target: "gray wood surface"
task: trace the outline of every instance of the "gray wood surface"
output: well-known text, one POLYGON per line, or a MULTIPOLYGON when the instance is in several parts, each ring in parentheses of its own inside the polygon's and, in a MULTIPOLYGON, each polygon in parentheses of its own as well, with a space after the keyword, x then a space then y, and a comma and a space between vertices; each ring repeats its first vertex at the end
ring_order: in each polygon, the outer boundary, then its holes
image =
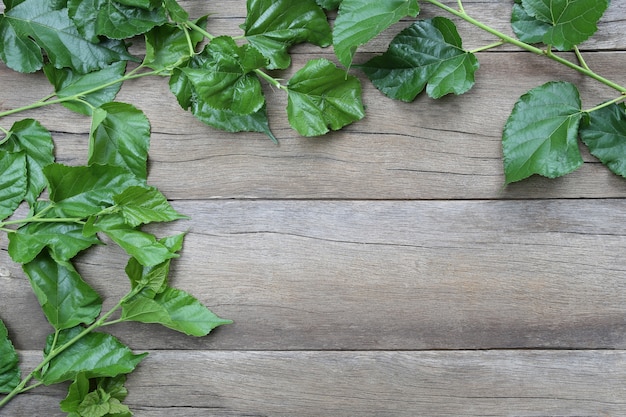
MULTIPOLYGON (((151 228, 160 235, 189 231, 181 257, 173 265, 172 283, 191 292, 218 314, 236 321, 205 338, 190 338, 156 326, 135 324, 115 326, 109 330, 137 351, 150 351, 150 355, 130 378, 128 403, 139 417, 200 416, 334 416, 626 416, 626 181, 613 175, 586 152, 584 168, 559 180, 535 178, 503 188, 501 129, 520 94, 554 78, 577 84, 586 109, 616 94, 560 65, 507 47, 478 54, 481 65, 475 88, 466 95, 434 101, 422 95, 413 103, 398 103, 385 98, 362 77, 367 119, 322 138, 301 138, 286 124, 284 93, 267 88, 269 121, 281 144, 275 145, 261 134, 229 134, 210 129, 179 108, 163 77, 127 82, 118 98, 143 110, 152 122, 149 182, 162 190, 178 210, 194 219, 151 228)), ((5 234, 0 235, 0 316, 6 323, 27 369, 34 367, 49 329, 21 269, 8 258, 5 234)), ((581 47, 589 64, 599 73, 625 85, 626 37, 621 35, 626 17, 626 2, 613 1, 595 36, 581 47)), ((86 161, 88 119, 57 106, 1 119, 3 128, 24 117, 35 117, 54 133, 58 160, 69 165, 86 161)), ((115 245, 98 247, 77 258, 77 269, 110 303, 126 291, 125 256, 115 245)), ((51 90, 42 74, 19 75, 0 65, 0 109, 16 108, 47 95, 51 90)), ((180 1, 194 18, 210 13, 210 32, 238 35, 245 16, 245 1, 180 1)), ((61 416, 57 406, 67 387, 41 387, 18 398, 0 412, 1 417, 61 416)), ((508 34, 511 0, 465 0, 465 9, 508 34)), ((293 48, 295 70, 319 55, 335 60, 331 51, 304 45, 293 48)), ((466 48, 475 48, 493 42, 493 37, 459 22, 466 48)), ((359 63, 379 52, 407 20, 359 50, 359 63)), ((434 8, 422 3, 422 19, 434 16, 434 8)), ((274 74, 288 78, 294 69, 274 74)))

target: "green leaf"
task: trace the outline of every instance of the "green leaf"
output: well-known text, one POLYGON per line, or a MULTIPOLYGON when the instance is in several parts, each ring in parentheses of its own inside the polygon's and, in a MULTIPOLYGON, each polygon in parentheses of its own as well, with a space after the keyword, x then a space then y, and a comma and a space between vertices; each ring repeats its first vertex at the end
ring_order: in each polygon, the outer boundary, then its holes
POLYGON ((124 74, 126 66, 126 61, 119 61, 103 68, 86 74, 81 74, 68 68, 58 69, 49 64, 44 66, 44 72, 48 79, 55 89, 55 93, 58 98, 76 97, 78 99, 61 103, 64 106, 69 109, 85 115, 92 115, 92 107, 98 107, 106 103, 114 100, 121 87, 121 82, 110 85, 104 88, 99 88, 103 85, 118 81, 124 74), (88 102, 90 105, 83 103, 88 102))
POLYGON ((200 100, 213 108, 221 110, 229 110, 237 114, 247 115, 256 112, 262 108, 265 102, 260 81, 253 71, 264 66, 267 62, 258 50, 248 45, 239 47, 231 37, 222 36, 212 40, 205 50, 209 57, 202 68, 183 68, 182 70, 188 78, 200 100))
POLYGON ((35 223, 27 224, 15 232, 8 235, 9 239, 9 244, 8 248, 9 254, 14 261, 18 263, 27 263, 32 261, 45 247, 49 248, 54 258, 60 261, 66 261, 74 257, 80 252, 94 245, 100 243, 96 236, 87 236, 83 234, 83 229, 82 225, 75 223, 35 223))
POLYGON ((136 186, 137 187, 130 187, 120 194, 114 197, 114 202, 121 212, 126 224, 134 227, 152 222, 167 222, 187 218, 187 217, 180 214, 170 205, 165 196, 154 187, 145 188, 136 186))
POLYGON ((178 4, 176 0, 164 0, 163 3, 169 15, 171 20, 177 23, 186 23, 189 19, 189 14, 178 4))
POLYGON ((379 90, 389 97, 410 102, 427 86, 427 94, 433 98, 439 98, 449 93, 463 94, 474 86, 474 74, 480 65, 474 54, 462 50, 462 41, 453 22, 446 18, 438 17, 433 19, 416 22, 408 28, 399 33, 391 42, 387 51, 382 55, 375 57, 360 67, 379 90))
POLYGON ((287 50, 293 45, 300 43, 307 42, 324 47, 329 46, 332 42, 332 34, 326 15, 314 0, 248 0, 246 22, 242 25, 247 41, 269 59, 268 69, 284 69, 290 66, 291 60, 287 50))
POLYGON ((514 4, 511 19, 512 28, 517 37, 522 41, 530 44, 542 42, 545 34, 551 28, 550 24, 536 19, 528 14, 521 4, 514 4))
POLYGON ((163 291, 155 295, 153 299, 141 296, 135 297, 123 304, 122 319, 147 323, 158 323, 164 326, 183 333, 194 336, 204 336, 218 326, 231 323, 232 321, 219 318, 195 298, 183 290, 168 287, 163 291))
POLYGON ((21 373, 19 367, 19 358, 15 349, 11 341, 8 336, 8 331, 2 320, 0 320, 0 393, 9 393, 20 383, 21 377, 21 373))
POLYGON ((581 127, 580 132, 581 139, 587 146, 592 154, 596 157, 614 173, 621 176, 626 177, 626 104, 620 103, 608 106, 590 113, 589 118, 589 123, 581 127))
POLYGON ((154 27, 168 22, 164 8, 146 8, 128 4, 121 1, 103 0, 68 0, 69 14, 82 35, 93 42, 97 42, 98 36, 105 36, 112 39, 124 39, 145 33, 154 27))
MULTIPOLYGON (((204 38, 201 34, 195 31, 188 33, 191 44, 190 46, 184 29, 177 25, 167 24, 155 28, 145 34, 146 44, 146 54, 144 60, 144 64, 148 67, 158 71, 167 69, 171 69, 178 64, 184 62, 190 58, 194 52, 190 47, 194 49, 204 38)), ((195 22, 196 25, 202 26, 206 25, 206 16, 195 22)))
POLYGON ((527 14, 549 25, 543 36, 543 43, 550 45, 561 51, 567 51, 591 37, 597 30, 597 23, 609 5, 609 0, 522 0, 522 4, 527 14))
POLYGON ((107 416, 124 417, 130 417, 132 414, 127 406, 120 404, 127 396, 128 392, 124 385, 126 380, 126 375, 122 374, 114 377, 108 377, 92 378, 90 381, 83 372, 76 374, 76 377, 68 389, 68 394, 65 399, 60 402, 60 407, 62 411, 81 416, 89 414, 89 406, 93 400, 93 394, 101 398, 107 398, 107 416))
POLYGON ((140 179, 147 179, 147 163, 150 138, 150 122, 142 111, 129 104, 116 102, 110 102, 102 105, 99 109, 100 113, 91 125, 88 164, 92 165, 97 164, 123 167, 127 169, 140 179))
MULTIPOLYGON (((120 374, 126 374, 132 372, 138 364, 148 353, 134 355, 131 350, 114 337, 108 334, 94 332, 90 332, 83 335, 73 344, 50 360, 48 367, 41 376, 41 380, 45 385, 49 385, 65 381, 74 380, 79 373, 84 373, 87 378, 106 377, 113 377, 120 374)), ((78 337, 84 329, 81 326, 66 330, 58 332, 58 339, 54 345, 55 334, 49 335, 44 353, 47 356, 55 349, 66 344, 73 339, 78 337)))
POLYGON ((137 259, 140 264, 146 266, 152 266, 178 256, 173 253, 163 244, 157 241, 154 235, 136 229, 126 223, 121 213, 115 213, 113 214, 103 215, 93 222, 86 225, 83 232, 89 235, 98 231, 103 232, 130 255, 137 259))
POLYGON ((98 294, 83 280, 70 262, 55 260, 44 251, 32 261, 22 266, 28 278, 35 294, 49 323, 57 330, 68 329, 81 324, 91 324, 101 312, 102 302, 98 294))
POLYGON ((99 43, 93 43, 81 36, 66 9, 57 10, 54 6, 54 2, 35 0, 26 0, 0 16, 0 58, 12 69, 22 72, 33 72, 42 68, 43 62, 43 57, 41 49, 45 50, 47 57, 56 68, 68 67, 82 73, 86 73, 101 68, 115 61, 132 59, 125 49, 122 43, 115 41, 103 41, 99 43))
POLYGON ((579 168, 583 163, 578 144, 578 129, 583 114, 578 90, 573 84, 564 82, 549 82, 528 92, 518 100, 505 126, 503 134, 503 148, 506 183, 515 182, 536 174, 552 178, 562 176, 579 168))
MULTIPOLYGON (((34 119, 25 119, 14 123, 10 130, 8 140, 2 147, 8 151, 13 153, 24 152, 26 159, 26 171, 27 191, 24 199, 32 205, 39 196, 47 184, 43 171, 44 167, 54 162, 53 148, 54 148, 52 137, 49 131, 34 119)), ((3 176, 10 178, 8 172, 3 176)), ((5 200, 1 196, 0 200, 5 200)))
POLYGON ((12 215, 15 210, 24 199, 27 192, 27 178, 26 157, 24 153, 11 153, 0 150, 0 171, 2 174, 0 177, 0 221, 12 215))
POLYGON ((90 382, 83 372, 76 373, 76 375, 74 380, 68 388, 68 393, 65 399, 60 402, 60 410, 66 412, 76 412, 84 399, 89 394, 90 388, 90 382))
MULTIPOLYGON (((183 109, 190 110, 193 115, 201 121, 206 124, 227 132, 257 132, 264 133, 275 142, 278 142, 270 130, 265 104, 256 112, 245 115, 239 114, 227 109, 216 109, 200 98, 194 89, 193 85, 183 71, 179 69, 175 69, 170 79, 169 85, 172 92, 183 109)), ((197 58, 191 61, 190 68, 196 68, 202 65, 202 56, 199 63, 197 58)))
POLYGON ((364 110, 361 99, 361 86, 359 80, 338 68, 331 62, 325 59, 318 59, 310 61, 290 79, 288 87, 288 104, 287 108, 288 118, 291 126, 304 136, 324 135, 329 129, 337 130, 364 117, 364 110))
POLYGON ((44 171, 49 183, 50 199, 68 215, 80 217, 87 217, 98 213, 105 208, 114 205, 113 197, 121 193, 128 187, 145 185, 145 181, 139 178, 124 168, 116 166, 95 164, 88 166, 80 166, 72 167, 54 163, 47 166, 44 171))
POLYGON ((417 0, 390 0, 382 1, 360 0, 343 0, 340 5, 338 15, 333 30, 333 43, 335 52, 340 62, 346 67, 350 67, 357 48, 366 43, 397 22, 402 18, 408 16, 414 17, 418 15, 419 9, 417 0))

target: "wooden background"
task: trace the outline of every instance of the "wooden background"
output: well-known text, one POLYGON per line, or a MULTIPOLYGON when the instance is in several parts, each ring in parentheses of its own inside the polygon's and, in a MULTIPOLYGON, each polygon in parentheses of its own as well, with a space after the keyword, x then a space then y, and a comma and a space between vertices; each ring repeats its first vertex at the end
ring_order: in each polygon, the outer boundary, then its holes
MULTIPOLYGON (((411 104, 390 101, 363 80, 367 119, 322 138, 299 138, 285 121, 286 94, 267 88, 271 126, 281 144, 277 146, 260 134, 227 134, 205 126, 179 108, 164 79, 146 78, 126 83, 118 99, 140 107, 153 122, 149 181, 173 200, 173 206, 193 219, 153 229, 160 234, 189 230, 182 256, 174 265, 173 283, 195 295, 219 315, 236 321, 198 340, 152 325, 120 325, 111 331, 134 349, 151 353, 129 380, 128 403, 138 417, 201 416, 347 416, 626 416, 626 183, 585 153, 586 164, 577 172, 555 181, 536 177, 504 188, 500 139, 503 125, 519 95, 549 80, 565 80, 578 84, 586 108, 615 96, 615 92, 551 61, 506 46, 478 54, 481 65, 475 88, 467 95, 434 101, 423 95, 411 104)), ((0 311, 27 368, 35 365, 49 329, 20 267, 9 260, 4 235, 0 239, 0 311)), ((594 38, 581 47, 592 69, 624 86, 626 79, 625 1, 613 1, 594 38)), ((18 116, 35 117, 54 133, 59 162, 74 164, 85 162, 89 121, 58 106, 18 116)), ((113 245, 97 248, 80 257, 76 267, 93 286, 111 299, 126 292, 125 255, 113 245)), ((208 26, 211 33, 238 35, 246 12, 244 0, 181 1, 194 18, 212 12, 208 26)), ((50 89, 42 75, 18 75, 0 65, 0 108, 16 108, 48 94, 50 89)), ((57 403, 65 396, 65 386, 38 389, 16 399, 0 412, 2 416, 61 416, 57 403)), ((512 0, 465 0, 467 12, 508 33, 512 0)), ((410 22, 402 22, 359 51, 357 62, 383 51, 393 35, 410 22)), ((490 36, 461 22, 457 23, 468 49, 494 42, 490 36)), ((296 70, 311 58, 323 56, 335 60, 331 51, 305 45, 293 48, 296 70)), ((422 19, 442 13, 423 3, 422 19)), ((7 128, 17 117, 0 122, 7 128)), ((294 71, 275 74, 286 78, 294 71)))

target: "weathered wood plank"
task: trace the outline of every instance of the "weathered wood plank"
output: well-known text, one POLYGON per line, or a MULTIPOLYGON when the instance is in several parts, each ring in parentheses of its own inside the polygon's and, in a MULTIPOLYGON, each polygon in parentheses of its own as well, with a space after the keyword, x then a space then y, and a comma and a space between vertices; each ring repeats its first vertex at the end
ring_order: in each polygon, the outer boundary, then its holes
MULTIPOLYGON (((502 128, 517 98, 526 91, 552 79, 570 81, 579 85, 586 109, 613 96, 613 92, 564 68, 525 53, 481 53, 482 64, 476 87, 468 94, 436 101, 422 95, 415 103, 401 103, 384 98, 369 82, 364 82, 364 100, 369 112, 366 119, 325 138, 301 138, 288 126, 285 115, 286 97, 282 91, 268 91, 268 108, 272 128, 281 141, 279 147, 260 134, 230 134, 217 131, 203 124, 179 108, 164 79, 143 79, 128 83, 119 96, 119 100, 133 103, 147 114, 153 125, 150 180, 171 199, 237 198, 336 198, 359 199, 439 199, 625 197, 626 189, 623 180, 613 175, 589 155, 585 155, 588 165, 564 178, 552 181, 538 177, 503 189, 504 182, 500 140, 502 128)), ((56 134, 58 160, 70 164, 85 161, 89 120, 60 107, 50 107, 18 116, 36 117, 56 134)), ((45 80, 39 75, 22 76, 1 68, 2 108, 14 108, 37 99, 48 91, 45 80)), ((601 73, 622 83, 626 54, 622 53, 593 53, 588 61, 601 73)), ((297 67, 311 55, 298 56, 297 67)), ((15 118, 6 118, 2 123, 8 127, 15 118)))
MULTIPOLYGON (((235 320, 235 324, 220 328, 214 337, 191 339, 159 327, 141 324, 115 327, 114 333, 141 349, 360 349, 591 348, 626 348, 626 259, 626 238, 620 225, 626 224, 626 200, 448 201, 248 201, 178 201, 175 206, 193 219, 159 231, 159 235, 189 230, 182 256, 175 264, 172 283, 193 293, 220 315, 235 320)), ((2 314, 20 349, 38 349, 49 330, 18 267, 9 266, 2 280, 2 314)), ((123 272, 126 257, 115 246, 94 248, 78 260, 77 266, 87 280, 108 297, 110 305, 128 289, 123 272)), ((0 264, 11 265, 5 251, 1 250, 0 264)))
MULTIPOLYGON (((150 354, 128 381, 130 394, 126 402, 134 409, 136 417, 205 416, 300 416, 371 417, 460 416, 621 416, 626 411, 626 351, 508 351, 432 352, 247 352, 157 351, 150 354)), ((44 415, 54 417, 62 415, 57 410, 59 399, 64 396, 61 390, 44 389, 44 394, 27 394, 11 403, 2 415, 11 416, 44 415)), ((25 362, 32 366, 38 358, 34 352, 23 352, 25 362)))

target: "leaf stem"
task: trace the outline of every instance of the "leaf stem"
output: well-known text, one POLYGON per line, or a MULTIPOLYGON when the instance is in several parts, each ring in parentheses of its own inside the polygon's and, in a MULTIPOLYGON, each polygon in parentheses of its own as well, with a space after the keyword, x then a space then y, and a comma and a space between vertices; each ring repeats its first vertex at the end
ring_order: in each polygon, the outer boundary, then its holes
POLYGON ((270 75, 259 69, 255 69, 254 71, 257 75, 265 80, 273 86, 279 89, 282 89, 287 90, 288 88, 280 83, 278 79, 271 77, 270 75))
POLYGON ((577 46, 574 46, 574 50, 578 60, 581 66, 586 69, 590 71, 591 71, 590 67, 588 66, 579 49, 577 46))
POLYGON ((469 52, 473 54, 480 52, 498 47, 502 45, 506 44, 506 42, 501 40, 501 41, 496 42, 474 49, 470 51, 469 52))
POLYGON ((199 33, 208 39, 211 40, 215 38, 215 36, 211 34, 201 27, 191 21, 188 21, 184 23, 184 25, 193 30, 199 33))
POLYGON ((75 223, 83 225, 87 223, 81 218, 41 218, 37 216, 27 218, 23 219, 11 220, 0 222, 0 228, 10 225, 16 225, 28 223, 75 223))
POLYGON ((585 113, 590 113, 601 109, 620 102, 626 100, 626 94, 622 94, 622 95, 612 100, 603 103, 587 110, 584 110, 585 113))
POLYGON ((457 10, 444 4, 437 0, 424 0, 475 26, 499 38, 505 43, 509 43, 520 48, 538 55, 542 55, 592 78, 601 83, 622 93, 626 93, 626 87, 620 85, 597 74, 583 65, 578 65, 567 60, 553 53, 551 48, 544 50, 521 41, 511 36, 505 34, 469 16, 466 12, 457 10))

